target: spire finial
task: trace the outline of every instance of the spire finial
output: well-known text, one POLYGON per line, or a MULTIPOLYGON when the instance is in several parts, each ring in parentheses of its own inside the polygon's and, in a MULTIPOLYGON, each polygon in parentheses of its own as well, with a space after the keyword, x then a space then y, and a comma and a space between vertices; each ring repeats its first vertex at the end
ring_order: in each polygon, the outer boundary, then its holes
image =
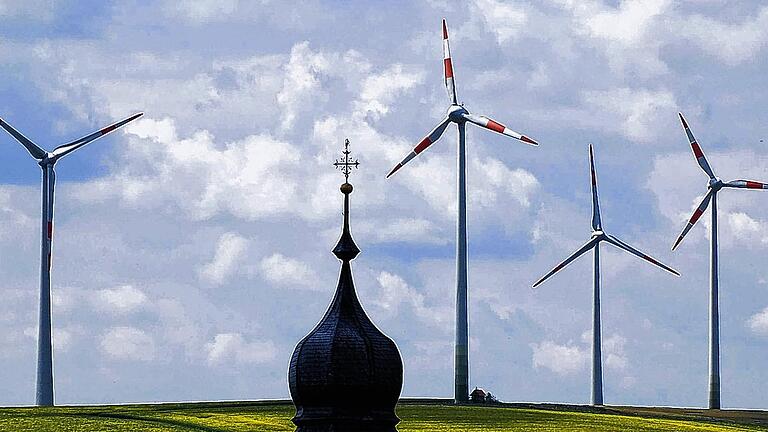
POLYGON ((345 183, 348 183, 348 178, 352 168, 358 169, 359 162, 356 158, 354 161, 350 158, 349 141, 348 139, 345 139, 345 147, 343 151, 344 157, 341 159, 337 159, 333 165, 338 169, 340 169, 345 176, 345 183))
POLYGON ((349 140, 345 138, 344 151, 342 152, 344 156, 341 160, 337 158, 333 165, 338 169, 340 169, 345 176, 345 183, 341 185, 340 189, 344 196, 344 209, 343 213, 344 217, 342 235, 333 251, 336 256, 343 261, 347 262, 355 258, 360 251, 352 238, 349 228, 349 196, 353 189, 352 185, 347 181, 352 168, 359 169, 359 162, 356 158, 354 161, 350 158, 349 140))

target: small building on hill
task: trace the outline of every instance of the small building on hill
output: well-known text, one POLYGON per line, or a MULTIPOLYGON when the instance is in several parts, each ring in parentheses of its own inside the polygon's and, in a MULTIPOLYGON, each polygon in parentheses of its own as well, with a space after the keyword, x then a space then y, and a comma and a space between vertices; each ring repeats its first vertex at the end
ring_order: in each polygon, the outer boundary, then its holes
POLYGON ((470 393, 470 401, 474 403, 484 403, 486 398, 486 394, 487 394, 484 389, 478 387, 474 387, 476 388, 470 393))
POLYGON ((474 387, 476 388, 470 393, 470 401, 473 403, 494 403, 498 402, 495 396, 488 391, 478 387, 474 387))

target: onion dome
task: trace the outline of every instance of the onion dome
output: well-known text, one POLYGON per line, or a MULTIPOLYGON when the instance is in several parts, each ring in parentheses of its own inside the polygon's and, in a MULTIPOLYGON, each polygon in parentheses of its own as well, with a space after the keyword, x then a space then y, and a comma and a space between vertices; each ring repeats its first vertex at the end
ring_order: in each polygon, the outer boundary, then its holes
POLYGON ((360 252, 349 231, 349 196, 354 188, 347 182, 351 167, 357 168, 358 162, 349 160, 348 139, 345 143, 344 160, 334 163, 345 175, 345 183, 340 187, 344 198, 343 228, 341 236, 333 252, 342 263, 338 284, 333 298, 324 316, 314 329, 297 344, 290 361, 289 376, 290 393, 296 408, 296 415, 292 420, 297 426, 297 432, 353 431, 392 432, 399 420, 394 411, 402 388, 403 365, 397 345, 374 325, 361 306, 354 287, 350 263, 360 252))

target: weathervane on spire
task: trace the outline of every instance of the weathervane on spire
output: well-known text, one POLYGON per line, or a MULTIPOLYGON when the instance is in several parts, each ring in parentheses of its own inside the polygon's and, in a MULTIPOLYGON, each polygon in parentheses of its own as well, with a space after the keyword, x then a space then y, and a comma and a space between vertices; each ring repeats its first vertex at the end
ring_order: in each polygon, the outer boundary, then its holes
POLYGON ((350 158, 349 141, 348 139, 345 139, 345 148, 343 152, 344 156, 342 159, 336 159, 333 165, 342 172, 345 176, 345 182, 348 183, 348 178, 352 168, 359 168, 359 162, 356 158, 354 161, 350 158))

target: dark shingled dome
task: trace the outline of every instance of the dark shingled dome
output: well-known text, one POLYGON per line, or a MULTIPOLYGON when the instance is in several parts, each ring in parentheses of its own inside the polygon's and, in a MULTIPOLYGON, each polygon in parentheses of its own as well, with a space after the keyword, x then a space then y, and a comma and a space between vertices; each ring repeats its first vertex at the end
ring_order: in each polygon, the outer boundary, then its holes
POLYGON ((350 262, 360 252, 349 233, 349 194, 353 191, 350 185, 341 189, 344 194, 344 226, 342 235, 333 252, 342 262, 338 285, 333 300, 321 321, 310 333, 297 344, 291 359, 289 373, 290 392, 297 410, 293 421, 300 432, 341 431, 361 431, 392 432, 399 421, 394 411, 402 386, 403 367, 399 351, 394 342, 377 329, 363 309, 356 295, 351 272, 350 262))

